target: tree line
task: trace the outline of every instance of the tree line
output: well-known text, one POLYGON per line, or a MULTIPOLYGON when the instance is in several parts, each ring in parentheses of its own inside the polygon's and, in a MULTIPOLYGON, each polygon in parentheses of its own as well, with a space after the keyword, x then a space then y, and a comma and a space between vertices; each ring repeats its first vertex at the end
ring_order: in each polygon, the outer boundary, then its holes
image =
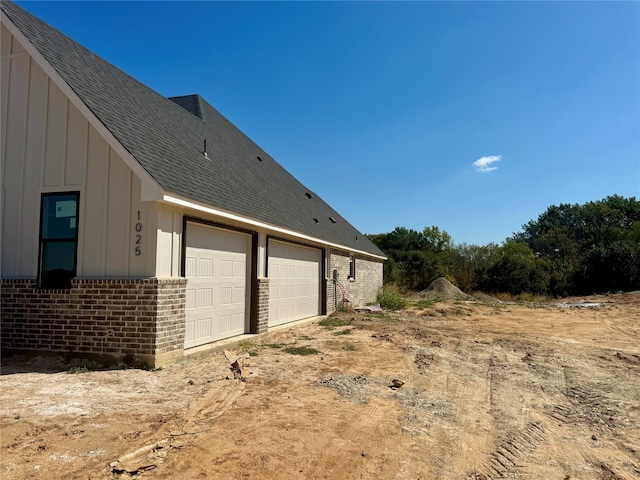
POLYGON ((424 290, 435 278, 446 277, 465 292, 481 291, 486 292, 520 294, 525 292, 542 295, 562 296, 634 290, 640 289, 640 202, 633 197, 629 198, 614 195, 601 200, 580 205, 562 204, 550 207, 535 220, 530 221, 501 244, 491 243, 487 245, 455 244, 449 234, 435 226, 427 227, 421 232, 400 226, 389 233, 367 235, 389 257, 384 266, 385 284, 393 284, 403 289, 418 291, 424 290))

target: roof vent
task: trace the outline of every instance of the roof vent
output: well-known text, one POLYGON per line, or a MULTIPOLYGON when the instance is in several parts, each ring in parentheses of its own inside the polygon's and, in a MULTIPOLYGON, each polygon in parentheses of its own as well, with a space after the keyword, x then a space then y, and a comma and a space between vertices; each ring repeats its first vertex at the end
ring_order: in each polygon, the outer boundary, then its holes
POLYGON ((312 199, 313 197, 311 193, 307 192, 305 195, 308 197, 306 198, 312 199))
POLYGON ((314 218, 314 222, 317 223, 319 223, 319 219, 318 218, 314 218))
POLYGON ((333 217, 329 217, 329 219, 332 223, 336 224, 334 223, 337 223, 335 219, 333 217))
POLYGON ((259 162, 262 162, 262 158, 259 156, 256 157, 259 162))
POLYGON ((204 139, 204 145, 203 149, 204 157, 207 158, 208 158, 207 149, 207 141, 208 140, 204 139))

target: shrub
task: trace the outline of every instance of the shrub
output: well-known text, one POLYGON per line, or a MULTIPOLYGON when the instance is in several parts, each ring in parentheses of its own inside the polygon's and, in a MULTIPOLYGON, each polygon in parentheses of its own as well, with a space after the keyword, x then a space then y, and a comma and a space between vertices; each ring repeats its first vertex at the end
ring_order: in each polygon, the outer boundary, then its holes
POLYGON ((103 369, 104 367, 98 363, 94 361, 88 360, 82 360, 71 365, 67 371, 67 373, 72 374, 78 374, 87 373, 103 369))
POLYGON ((407 304, 407 300, 405 298, 400 292, 397 287, 391 286, 384 286, 379 292, 377 296, 377 301, 383 309, 392 310, 397 310, 401 309, 406 308, 407 304))
POLYGON ((347 303, 344 302, 346 301, 342 301, 338 304, 336 312, 339 313, 349 313, 349 311, 350 311, 347 303))
POLYGON ((74 366, 70 367, 67 371, 68 374, 76 374, 87 373, 91 371, 86 365, 80 365, 78 366, 74 366))

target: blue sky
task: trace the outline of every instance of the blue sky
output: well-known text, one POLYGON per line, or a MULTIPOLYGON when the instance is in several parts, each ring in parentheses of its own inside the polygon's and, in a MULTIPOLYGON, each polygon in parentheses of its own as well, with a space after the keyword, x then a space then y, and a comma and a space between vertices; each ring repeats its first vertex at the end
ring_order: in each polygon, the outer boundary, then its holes
POLYGON ((499 243, 554 204, 591 202, 613 194, 640 198, 640 2, 200 2, 17 2, 26 9, 166 97, 199 93, 309 188, 315 191, 363 233, 384 233, 401 226, 418 230, 434 225, 448 232, 456 243, 499 243))

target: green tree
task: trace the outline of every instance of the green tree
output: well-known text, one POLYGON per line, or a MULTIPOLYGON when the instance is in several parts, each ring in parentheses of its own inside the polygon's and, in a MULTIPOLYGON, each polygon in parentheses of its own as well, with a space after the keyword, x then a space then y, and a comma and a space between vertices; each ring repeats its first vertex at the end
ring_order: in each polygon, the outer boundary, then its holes
POLYGON ((451 269, 454 276, 456 285, 463 291, 468 292, 482 290, 488 290, 490 283, 489 271, 493 264, 497 262, 500 254, 500 246, 494 243, 490 243, 484 246, 463 243, 455 245, 452 249, 452 264, 451 269))
POLYGON ((384 267, 385 283, 392 283, 404 289, 421 290, 439 276, 445 276, 465 291, 475 290, 517 293, 528 292, 563 296, 574 294, 640 289, 640 201, 615 195, 601 200, 580 205, 562 204, 550 207, 535 220, 531 220, 517 233, 500 245, 492 243, 485 246, 454 244, 450 235, 436 226, 425 227, 422 232, 397 226, 392 232, 368 236, 389 257, 384 267))
POLYGON ((515 294, 526 292, 541 294, 547 293, 549 285, 549 267, 548 263, 536 257, 533 251, 526 243, 508 239, 501 248, 499 258, 489 269, 489 289, 495 292, 509 292, 515 294))
POLYGON ((435 279, 441 276, 451 276, 450 271, 452 240, 449 234, 435 226, 427 227, 421 232, 397 226, 391 233, 371 235, 369 237, 389 258, 384 267, 385 283, 392 283, 409 290, 423 290, 435 279))
POLYGON ((452 238, 446 231, 442 231, 436 226, 429 227, 425 227, 422 233, 423 250, 429 252, 436 254, 448 252, 452 247, 452 238))
POLYGON ((549 288, 552 293, 559 295, 601 292, 621 289, 638 288, 640 281, 638 273, 638 250, 640 246, 640 203, 633 197, 628 199, 615 194, 602 200, 579 205, 564 204, 549 207, 538 219, 523 226, 523 231, 514 235, 513 240, 526 242, 538 257, 549 262, 551 269, 549 288))

